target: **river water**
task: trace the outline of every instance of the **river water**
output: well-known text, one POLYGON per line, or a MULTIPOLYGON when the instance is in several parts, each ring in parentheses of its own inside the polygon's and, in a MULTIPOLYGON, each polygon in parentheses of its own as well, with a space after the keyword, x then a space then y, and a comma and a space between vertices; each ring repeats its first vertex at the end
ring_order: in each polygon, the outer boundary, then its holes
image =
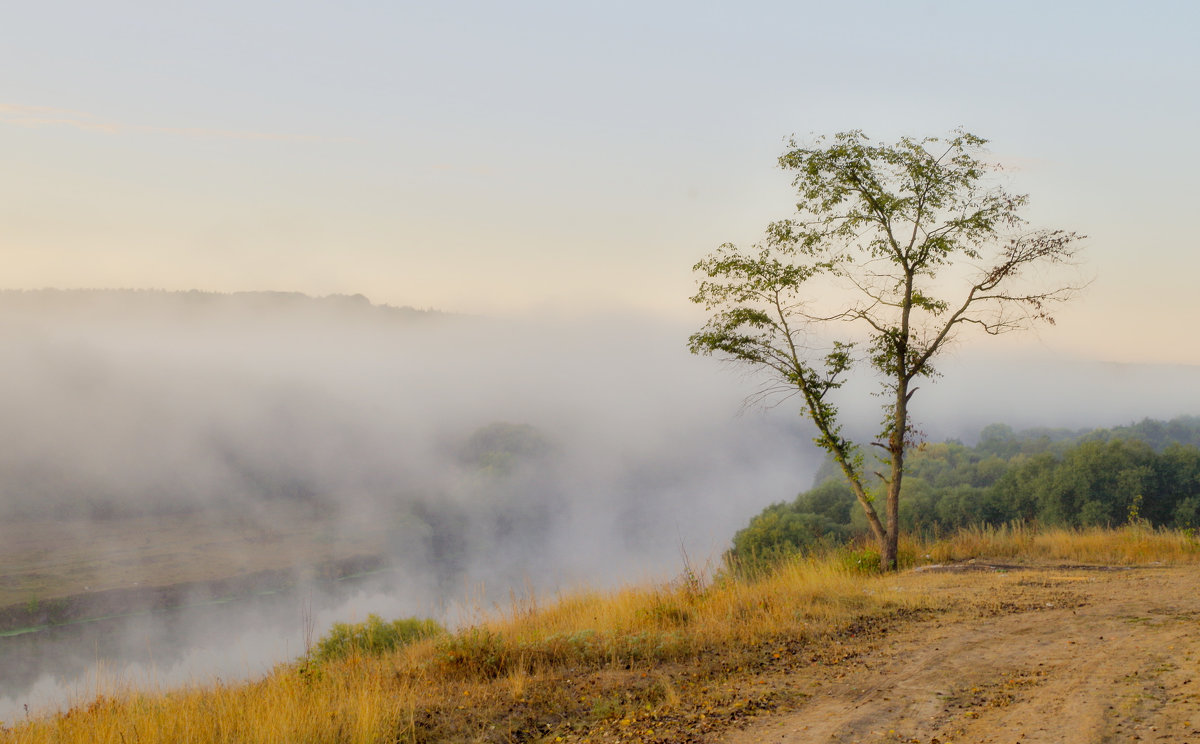
POLYGON ((445 618, 447 609, 433 606, 432 595, 397 570, 388 570, 331 583, 294 587, 270 593, 155 612, 78 623, 0 637, 0 721, 11 723, 27 716, 45 715, 130 688, 151 690, 260 677, 279 663, 297 658, 335 622, 359 622, 372 612, 388 619, 413 616, 445 618))

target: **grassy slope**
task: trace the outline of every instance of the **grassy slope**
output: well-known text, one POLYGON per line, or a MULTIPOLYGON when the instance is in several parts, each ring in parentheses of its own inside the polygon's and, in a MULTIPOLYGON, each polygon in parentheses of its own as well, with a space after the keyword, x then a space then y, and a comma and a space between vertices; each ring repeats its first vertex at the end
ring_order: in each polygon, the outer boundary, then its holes
MULTIPOLYGON (((689 573, 671 585, 563 597, 543 607, 527 603, 447 638, 424 642, 385 657, 358 657, 318 667, 289 663, 257 682, 145 694, 113 692, 61 716, 19 723, 0 733, 0 742, 191 742, 690 741, 722 730, 746 716, 786 707, 805 698, 805 669, 837 667, 885 629, 934 617, 946 621, 1035 609, 1044 600, 1003 581, 964 581, 961 574, 909 571, 897 576, 873 576, 846 569, 845 555, 798 560, 756 579, 705 582, 689 573)), ((1188 534, 1132 528, 1081 532, 969 531, 935 544, 908 544, 905 551, 925 563, 987 558, 1008 561, 1127 564, 1200 562, 1200 542, 1188 534)))

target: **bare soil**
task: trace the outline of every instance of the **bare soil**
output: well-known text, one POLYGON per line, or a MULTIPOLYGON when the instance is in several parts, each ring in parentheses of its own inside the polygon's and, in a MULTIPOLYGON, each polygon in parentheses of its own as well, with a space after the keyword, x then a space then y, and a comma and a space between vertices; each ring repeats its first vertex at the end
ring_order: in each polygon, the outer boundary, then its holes
MULTIPOLYGON (((891 626, 857 644, 851 641, 838 663, 816 662, 764 682, 793 691, 789 704, 738 721, 717 740, 729 744, 774 744, 907 742, 924 744, 975 743, 1147 742, 1200 743, 1200 567, 1158 567, 1106 570, 1083 567, 979 567, 992 573, 962 572, 927 591, 964 592, 976 598, 965 608, 891 626)), ((895 588, 901 590, 923 577, 897 577, 895 588)))

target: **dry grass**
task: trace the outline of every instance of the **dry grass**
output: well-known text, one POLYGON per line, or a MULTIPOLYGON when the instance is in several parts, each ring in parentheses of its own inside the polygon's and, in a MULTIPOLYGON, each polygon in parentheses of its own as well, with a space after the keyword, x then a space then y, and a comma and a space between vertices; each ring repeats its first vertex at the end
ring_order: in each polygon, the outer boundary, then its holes
POLYGON ((1133 525, 1115 529, 1098 528, 1073 529, 1038 529, 1026 526, 985 527, 964 529, 949 537, 930 544, 916 544, 909 549, 917 555, 928 556, 935 562, 944 563, 979 558, 1002 559, 1024 562, 1043 562, 1048 561, 1125 566, 1151 563, 1186 564, 1200 562, 1200 541, 1194 531, 1156 529, 1143 525, 1133 525))
POLYGON ((313 684, 298 675, 281 670, 258 682, 155 693, 119 693, 99 698, 87 705, 53 717, 23 723, 4 733, 5 742, 247 742, 267 744, 289 744, 295 742, 347 742, 362 743, 390 741, 408 713, 401 705, 412 696, 401 694, 388 667, 376 660, 332 672, 319 684, 313 684))
MULTIPOLYGON (((726 726, 751 711, 786 705, 797 693, 762 680, 785 677, 814 664, 835 664, 855 652, 855 643, 891 625, 969 605, 978 612, 983 588, 968 598, 947 590, 959 577, 912 574, 880 577, 848 568, 844 554, 795 559, 758 578, 704 580, 690 571, 671 585, 566 595, 540 608, 530 601, 455 634, 423 642, 383 657, 352 657, 341 662, 283 665, 257 682, 150 693, 116 692, 62 715, 20 722, 0 731, 0 743, 273 742, 596 741, 682 741, 726 726)), ((1192 535, 1143 529, 1038 532, 1020 528, 966 531, 936 544, 909 543, 906 552, 940 562, 970 558, 1083 563, 1194 562, 1200 559, 1200 546, 1192 535)))

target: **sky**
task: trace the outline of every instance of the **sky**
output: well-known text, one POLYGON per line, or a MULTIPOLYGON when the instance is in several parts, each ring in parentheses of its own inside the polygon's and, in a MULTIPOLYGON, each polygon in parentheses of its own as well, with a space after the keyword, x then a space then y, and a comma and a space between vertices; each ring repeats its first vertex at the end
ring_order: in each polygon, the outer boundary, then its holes
POLYGON ((694 291, 693 263, 723 242, 751 245, 769 222, 788 215, 793 198, 788 177, 774 165, 789 134, 804 139, 854 128, 880 139, 943 134, 958 126, 990 139, 989 154, 1007 165, 1007 187, 1030 196, 1030 222, 1084 233, 1088 290, 1025 343, 1064 355, 1105 360, 1200 364, 1200 344, 1191 343, 1184 325, 1200 313, 1200 244, 1191 223, 1200 155, 1200 47, 1195 42, 1200 6, 1185 2, 757 2, 327 2, 246 0, 194 3, 45 1, 9 12, 0 30, 0 245, 3 288, 86 287, 362 293, 379 303, 480 314, 648 313, 686 323, 702 318, 687 299, 694 291))

